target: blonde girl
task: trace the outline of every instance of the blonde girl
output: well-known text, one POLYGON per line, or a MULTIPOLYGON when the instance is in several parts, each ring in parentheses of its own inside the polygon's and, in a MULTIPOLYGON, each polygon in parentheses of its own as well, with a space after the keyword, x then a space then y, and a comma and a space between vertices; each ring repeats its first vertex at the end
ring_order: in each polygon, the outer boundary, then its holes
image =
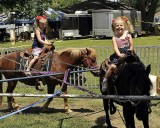
POLYGON ((35 32, 34 39, 32 45, 32 53, 34 57, 33 58, 30 62, 26 70, 26 72, 27 70, 26 75, 31 75, 31 73, 29 72, 34 63, 38 60, 40 54, 42 51, 44 47, 44 43, 46 45, 51 45, 53 44, 49 42, 46 37, 46 34, 48 30, 47 17, 45 16, 38 16, 36 17, 35 28, 35 32))
POLYGON ((133 51, 134 47, 133 45, 133 41, 132 37, 130 33, 133 32, 133 27, 131 23, 129 22, 128 18, 124 16, 119 16, 121 17, 114 18, 112 21, 112 29, 114 34, 112 38, 112 42, 115 53, 110 56, 109 59, 108 64, 109 62, 109 67, 107 71, 106 72, 105 76, 102 83, 102 90, 104 93, 107 89, 107 81, 110 76, 117 68, 117 66, 119 66, 118 58, 123 58, 127 52, 128 51, 134 52, 133 51))

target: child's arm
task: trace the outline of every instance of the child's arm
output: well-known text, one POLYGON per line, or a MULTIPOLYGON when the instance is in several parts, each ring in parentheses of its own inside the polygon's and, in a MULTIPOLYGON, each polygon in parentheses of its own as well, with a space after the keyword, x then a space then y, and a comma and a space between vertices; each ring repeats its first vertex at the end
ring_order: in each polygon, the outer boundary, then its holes
POLYGON ((45 39, 45 44, 50 45, 54 45, 48 41, 49 40, 45 39))
POLYGON ((128 35, 130 46, 131 47, 127 50, 133 51, 134 49, 133 39, 131 35, 129 33, 128 35))
POLYGON ((35 32, 38 40, 38 42, 39 42, 43 44, 50 45, 52 44, 45 39, 45 41, 41 39, 41 37, 40 32, 37 28, 35 32))
POLYGON ((112 38, 113 47, 115 51, 116 54, 120 57, 124 57, 125 55, 126 54, 121 54, 119 50, 116 42, 115 37, 112 38))

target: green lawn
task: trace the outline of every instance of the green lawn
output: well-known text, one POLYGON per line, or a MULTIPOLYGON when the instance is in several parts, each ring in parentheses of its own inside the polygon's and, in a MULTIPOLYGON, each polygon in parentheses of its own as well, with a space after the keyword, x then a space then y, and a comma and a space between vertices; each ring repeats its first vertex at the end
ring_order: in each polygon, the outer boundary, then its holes
MULTIPOLYGON (((55 46, 58 47, 83 47, 90 46, 94 47, 105 46, 112 46, 112 43, 111 38, 107 39, 97 40, 95 40, 91 38, 87 39, 83 39, 73 40, 57 41, 55 42, 55 46)), ((134 45, 137 46, 146 46, 150 45, 151 47, 151 45, 156 46, 160 46, 160 36, 150 36, 146 37, 140 37, 132 39, 134 40, 134 45)))
MULTIPOLYGON (((56 48, 74 47, 89 47, 106 46, 112 46, 111 38, 98 40, 94 40, 93 38, 87 38, 89 39, 84 39, 68 40, 59 40, 55 41, 55 44, 54 42, 56 48)), ((134 40, 134 45, 137 46, 146 46, 150 45, 155 46, 160 46, 160 36, 148 36, 144 37, 140 37, 132 39, 134 40)), ((32 42, 33 41, 28 41, 24 42, 16 42, 16 45, 13 45, 9 42, 0 43, 0 48, 15 47, 27 47, 31 46, 32 42)))

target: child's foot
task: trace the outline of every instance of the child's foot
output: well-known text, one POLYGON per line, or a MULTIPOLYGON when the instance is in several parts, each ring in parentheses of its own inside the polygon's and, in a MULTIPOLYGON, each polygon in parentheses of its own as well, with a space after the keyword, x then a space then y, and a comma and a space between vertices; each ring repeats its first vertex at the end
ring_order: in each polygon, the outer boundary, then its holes
POLYGON ((26 71, 25 74, 27 76, 32 76, 30 71, 26 71))
POLYGON ((108 87, 107 81, 108 80, 104 81, 101 83, 102 87, 102 92, 106 92, 107 90, 107 85, 108 87))

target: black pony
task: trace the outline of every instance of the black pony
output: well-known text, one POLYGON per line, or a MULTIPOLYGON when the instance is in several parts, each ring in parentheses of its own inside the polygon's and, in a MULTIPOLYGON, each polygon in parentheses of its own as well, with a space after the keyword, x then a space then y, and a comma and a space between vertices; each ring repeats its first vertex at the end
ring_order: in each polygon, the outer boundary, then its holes
MULTIPOLYGON (((112 74, 108 80, 108 83, 107 92, 102 92, 102 87, 101 83, 105 74, 106 67, 107 63, 108 62, 104 61, 101 66, 100 73, 100 88, 102 95, 135 95, 133 96, 145 95, 149 96, 149 92, 152 85, 150 80, 148 76, 150 72, 150 65, 145 68, 143 64, 138 62, 128 62, 130 61, 124 63, 118 68, 117 73, 116 75, 112 74)), ((115 105, 114 107, 113 101, 123 106, 123 114, 125 121, 126 128, 135 128, 134 114, 136 114, 137 119, 143 121, 144 128, 149 128, 149 115, 151 108, 150 110, 149 103, 151 101, 144 101, 138 100, 140 101, 120 100, 113 100, 103 99, 103 103, 106 116, 106 123, 108 126, 108 128, 114 128, 112 127, 110 119, 108 110, 109 111, 110 109, 110 114, 114 114, 116 110, 115 105)))

